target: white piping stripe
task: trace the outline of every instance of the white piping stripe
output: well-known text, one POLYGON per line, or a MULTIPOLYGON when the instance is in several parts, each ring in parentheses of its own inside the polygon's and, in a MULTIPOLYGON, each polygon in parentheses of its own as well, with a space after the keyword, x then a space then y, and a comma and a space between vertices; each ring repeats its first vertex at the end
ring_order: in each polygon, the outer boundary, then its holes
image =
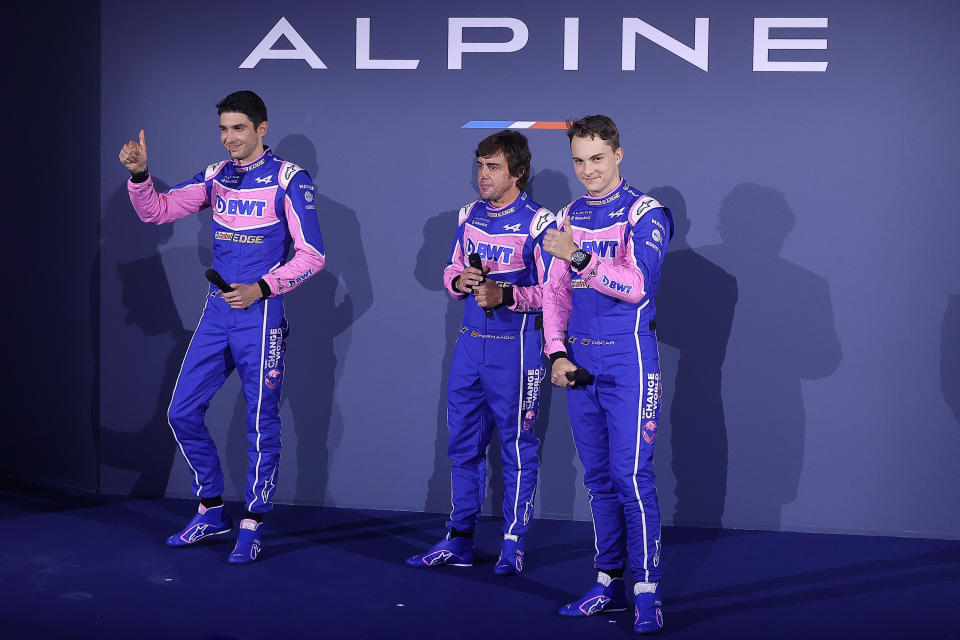
POLYGON ((263 390, 263 383, 261 379, 263 368, 265 353, 265 339, 268 311, 269 299, 264 300, 262 333, 261 342, 261 356, 257 376, 259 390, 257 406, 257 415, 255 423, 256 433, 257 431, 256 448, 258 455, 257 463, 255 469, 255 479, 251 489, 254 497, 248 505, 246 510, 250 510, 256 500, 256 487, 259 481, 259 469, 262 459, 262 452, 260 448, 260 441, 261 437, 260 426, 260 418, 263 390))
POLYGON ((642 411, 644 392, 644 380, 642 358, 638 334, 640 318, 640 309, 638 309, 635 327, 635 339, 638 359, 640 391, 638 405, 638 414, 636 432, 636 445, 635 460, 633 472, 633 483, 637 500, 641 511, 644 559, 643 565, 644 573, 644 582, 649 582, 647 531, 646 517, 644 507, 640 496, 636 478, 638 469, 640 442, 642 427, 642 411))
POLYGON ((523 411, 523 398, 525 386, 524 369, 525 369, 524 354, 524 332, 528 316, 524 314, 520 331, 520 386, 518 398, 517 413, 517 431, 515 441, 515 447, 518 469, 517 473, 515 499, 514 504, 514 519, 507 531, 508 535, 512 533, 514 527, 518 521, 518 506, 520 490, 521 477, 523 469, 519 449, 519 441, 521 434, 523 411))
POLYGON ((179 382, 183 367, 193 341, 203 319, 209 301, 209 297, 207 294, 200 319, 188 346, 181 364, 168 407, 167 414, 167 421, 170 428, 183 456, 191 470, 194 472, 195 479, 195 483, 198 487, 196 494, 199 497, 202 487, 199 481, 199 476, 197 471, 190 461, 186 454, 182 444, 177 436, 176 432, 172 425, 169 415, 179 382))

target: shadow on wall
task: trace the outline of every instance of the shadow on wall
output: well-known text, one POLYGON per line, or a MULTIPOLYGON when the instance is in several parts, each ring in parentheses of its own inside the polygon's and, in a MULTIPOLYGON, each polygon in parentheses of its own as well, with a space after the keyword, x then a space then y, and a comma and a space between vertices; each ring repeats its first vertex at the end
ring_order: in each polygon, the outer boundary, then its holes
MULTIPOLYGON (((441 513, 449 511, 451 503, 450 486, 450 467, 447 451, 449 436, 446 415, 446 388, 450 365, 462 317, 462 304, 443 290, 442 271, 450 258, 458 221, 458 210, 444 211, 430 218, 423 227, 424 240, 418 253, 414 276, 426 290, 441 292, 447 301, 444 317, 444 332, 445 344, 441 378, 438 382, 434 471, 428 481, 424 511, 441 513)), ((548 477, 541 472, 538 494, 543 503, 542 510, 550 514, 572 514, 575 488, 576 469, 568 463, 561 474, 553 469, 548 477)), ((534 200, 549 208, 545 203, 569 202, 570 190, 567 178, 558 172, 546 170, 532 176, 529 190, 534 200)), ((491 437, 494 454, 488 456, 487 478, 489 483, 484 512, 499 515, 503 489, 502 466, 499 450, 499 438, 491 437)), ((541 388, 541 404, 536 429, 544 448, 546 444, 551 404, 551 387, 545 383, 541 388)), ((566 459, 562 454, 557 457, 571 462, 575 454, 571 441, 568 437, 566 459)), ((471 159, 472 186, 476 192, 475 164, 471 159)), ((554 450, 563 449, 562 445, 554 445, 554 450)))
POLYGON ((675 228, 664 263, 657 295, 657 332, 659 341, 679 350, 670 408, 663 411, 669 411, 671 467, 676 481, 676 505, 673 517, 673 524, 720 527, 727 484, 727 432, 721 390, 721 374, 737 301, 737 283, 734 277, 690 247, 686 239, 691 225, 683 195, 674 187, 659 187, 648 193, 672 210, 675 228))
MULTIPOLYGON (((102 376, 105 385, 100 393, 111 398, 103 403, 105 419, 99 431, 100 444, 101 488, 104 492, 153 497, 164 495, 176 450, 166 416, 170 396, 192 332, 185 330, 174 301, 159 250, 173 235, 171 224, 158 226, 141 222, 132 208, 125 183, 108 200, 101 225, 102 248, 97 262, 105 275, 102 322, 106 330, 103 345, 110 352, 102 354, 103 364, 111 369, 102 376), (111 417, 128 414, 118 403, 131 407, 153 407, 152 413, 144 420, 129 421, 111 417), (131 353, 136 353, 135 362, 127 357, 131 353)), ((168 186, 154 178, 158 190, 168 186)))
MULTIPOLYGON (((283 299, 290 330, 287 346, 281 407, 286 405, 293 419, 293 426, 284 422, 283 433, 288 435, 292 426, 295 436, 295 451, 290 440, 284 441, 284 459, 288 465, 295 455, 297 472, 293 500, 296 504, 319 504, 335 506, 335 497, 328 493, 329 473, 333 455, 341 443, 344 427, 343 417, 335 398, 336 385, 344 373, 352 340, 352 324, 373 305, 373 289, 361 239, 361 229, 356 212, 320 194, 323 185, 318 183, 315 202, 325 249, 329 257, 323 270, 283 299)), ((246 483, 246 449, 248 445, 243 395, 238 393, 229 432, 225 462, 234 486, 241 492, 246 483)), ((318 168, 316 148, 310 139, 299 133, 282 138, 272 149, 279 157, 299 164, 315 179, 318 168)))
POLYGON ((698 250, 700 254, 736 278, 738 298, 723 371, 723 398, 728 438, 728 477, 723 520, 723 526, 779 530, 783 506, 795 500, 804 457, 805 417, 800 381, 830 376, 840 364, 841 348, 836 334, 829 283, 823 278, 778 256, 796 218, 781 191, 750 183, 737 185, 721 203, 718 230, 723 243, 698 250))
POLYGON ((960 424, 960 295, 950 295, 944 317, 941 336, 941 354, 940 375, 942 392, 946 403, 956 419, 960 424))

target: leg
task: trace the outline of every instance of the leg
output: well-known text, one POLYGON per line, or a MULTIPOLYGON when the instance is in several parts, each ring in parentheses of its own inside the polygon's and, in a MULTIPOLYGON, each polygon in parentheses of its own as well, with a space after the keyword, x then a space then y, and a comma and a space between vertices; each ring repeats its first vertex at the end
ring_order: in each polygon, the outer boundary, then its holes
POLYGON ((489 411, 484 408, 485 403, 479 373, 483 359, 483 340, 461 333, 458 337, 449 373, 447 398, 448 426, 450 434, 448 453, 451 463, 452 512, 446 527, 463 532, 473 532, 483 505, 486 482, 486 450, 490 440, 492 425, 489 419, 489 411))
POLYGON ((287 328, 281 301, 259 301, 249 308, 237 312, 237 326, 230 331, 230 346, 235 358, 242 385, 246 406, 248 441, 248 468, 245 501, 247 512, 264 513, 272 508, 271 498, 275 489, 281 446, 281 426, 279 410, 284 369, 284 354, 287 328))
POLYGON ((186 460, 193 478, 194 493, 201 498, 213 498, 223 494, 223 477, 216 447, 204 422, 204 417, 213 396, 222 385, 235 366, 227 342, 227 331, 223 324, 224 310, 219 307, 224 304, 222 300, 209 298, 196 331, 188 347, 173 391, 168 413, 168 420, 180 450, 186 460))

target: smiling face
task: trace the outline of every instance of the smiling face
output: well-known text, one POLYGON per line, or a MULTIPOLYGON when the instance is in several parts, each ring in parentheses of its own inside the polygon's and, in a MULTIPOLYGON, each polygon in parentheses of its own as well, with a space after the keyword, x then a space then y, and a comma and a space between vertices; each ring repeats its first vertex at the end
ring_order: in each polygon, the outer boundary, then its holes
POLYGON ((574 136, 571 140, 571 152, 576 176, 585 185, 588 195, 597 196, 605 194, 614 189, 620 181, 619 165, 623 157, 623 149, 619 147, 615 149, 606 141, 596 135, 588 137, 580 137, 574 136))
POLYGON ((253 161, 264 152, 263 139, 268 127, 267 121, 261 122, 259 126, 255 127, 252 121, 247 115, 237 112, 222 112, 220 116, 220 122, 219 126, 221 141, 233 159, 241 165, 253 161))
POLYGON ((493 206, 499 208, 515 200, 519 193, 517 185, 518 177, 510 175, 508 161, 504 153, 500 151, 494 155, 477 157, 477 175, 478 185, 481 197, 489 202, 493 206))

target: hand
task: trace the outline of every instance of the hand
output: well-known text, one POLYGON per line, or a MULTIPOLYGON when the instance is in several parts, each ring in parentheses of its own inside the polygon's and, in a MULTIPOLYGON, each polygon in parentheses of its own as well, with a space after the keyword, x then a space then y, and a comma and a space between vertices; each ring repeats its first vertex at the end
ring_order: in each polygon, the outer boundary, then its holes
POLYGON ((457 284, 458 290, 462 293, 472 293, 476 286, 485 279, 485 274, 489 272, 489 267, 484 267, 483 271, 477 269, 473 267, 466 267, 459 277, 457 284))
POLYGON ((138 173, 144 171, 147 167, 147 154, 144 129, 139 131, 139 142, 131 140, 126 143, 122 148, 119 154, 119 159, 127 168, 132 173, 138 173))
POLYGON ((234 309, 245 309, 262 297, 262 292, 258 284, 245 284, 231 283, 231 287, 235 290, 222 294, 225 301, 234 309))
POLYGON ((562 231, 554 229, 548 229, 544 238, 543 247, 553 256, 568 262, 571 260, 572 254, 578 249, 573 240, 571 223, 567 220, 562 231))
POLYGON ((488 279, 475 286, 473 292, 478 306, 486 309, 493 308, 503 303, 503 289, 491 280, 488 279))
POLYGON ((568 358, 559 358, 552 364, 551 375, 551 381, 555 386, 562 387, 572 386, 573 382, 569 380, 565 375, 569 372, 576 371, 577 367, 568 358))

